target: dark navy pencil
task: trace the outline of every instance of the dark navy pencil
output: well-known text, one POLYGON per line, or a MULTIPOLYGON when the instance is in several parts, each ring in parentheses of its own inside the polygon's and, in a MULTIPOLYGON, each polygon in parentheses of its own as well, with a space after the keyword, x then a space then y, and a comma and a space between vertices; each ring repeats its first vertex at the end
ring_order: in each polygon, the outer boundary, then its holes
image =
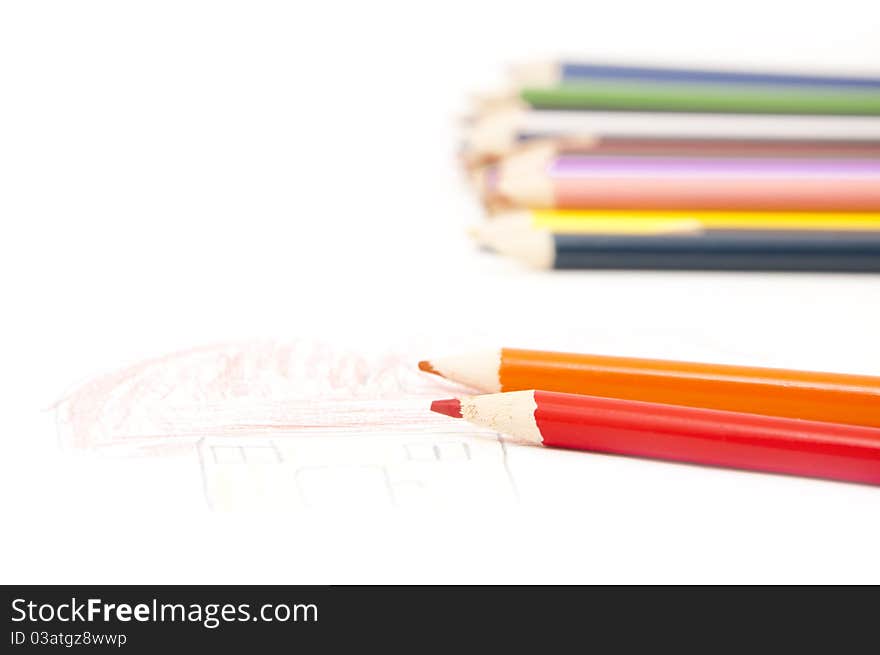
POLYGON ((506 237, 500 234, 491 245, 497 252, 512 256, 540 268, 567 269, 603 269, 797 271, 880 272, 880 232, 862 232, 708 231, 694 234, 630 235, 554 234, 545 231, 533 230, 526 233, 519 232, 506 237))

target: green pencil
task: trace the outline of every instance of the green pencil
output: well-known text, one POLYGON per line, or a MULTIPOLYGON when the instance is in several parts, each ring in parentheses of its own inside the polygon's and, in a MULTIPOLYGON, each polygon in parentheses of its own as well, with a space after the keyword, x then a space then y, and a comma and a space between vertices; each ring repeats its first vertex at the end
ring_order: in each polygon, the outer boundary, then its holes
POLYGON ((779 87, 733 84, 630 82, 614 82, 571 83, 545 88, 524 88, 519 93, 520 98, 531 107, 538 109, 618 110, 717 113, 781 114, 842 115, 880 115, 880 90, 856 88, 815 88, 791 86, 779 87))

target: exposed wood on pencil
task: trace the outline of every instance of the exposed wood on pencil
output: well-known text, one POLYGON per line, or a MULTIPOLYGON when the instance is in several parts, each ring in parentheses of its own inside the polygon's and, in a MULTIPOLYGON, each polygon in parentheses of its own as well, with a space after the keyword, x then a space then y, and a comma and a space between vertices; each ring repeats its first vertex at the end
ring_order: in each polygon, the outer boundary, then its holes
MULTIPOLYGON (((546 391, 523 390, 512 392, 460 398, 460 414, 464 420, 496 431, 516 441, 529 444, 804 476, 880 485, 880 428, 800 420, 782 417, 546 391)), ((455 400, 444 400, 431 405, 435 411, 456 407, 455 400)))
POLYGON ((677 66, 638 65, 562 59, 558 60, 528 62, 512 66, 510 72, 511 81, 518 86, 551 86, 563 83, 603 80, 694 82, 738 84, 764 84, 776 87, 791 85, 803 87, 880 89, 880 71, 872 75, 839 72, 817 73, 794 71, 724 68, 706 68, 677 66))
POLYGON ((465 133, 463 156, 468 162, 478 162, 508 154, 528 140, 561 139, 589 142, 606 138, 739 139, 755 140, 759 139, 842 140, 846 141, 861 140, 880 141, 880 118, 871 116, 783 116, 707 114, 660 112, 628 112, 533 110, 514 108, 480 117, 465 133))
POLYGON ((529 231, 496 236, 490 244, 497 252, 517 259, 534 268, 638 270, 784 271, 871 272, 880 272, 880 234, 867 232, 837 233, 779 231, 761 232, 728 231, 718 232, 710 231, 684 235, 672 234, 645 235, 637 234, 554 234, 543 231, 529 231))
POLYGON ((832 115, 842 116, 851 115, 875 116, 880 114, 880 88, 852 88, 838 87, 834 89, 798 85, 782 86, 743 83, 729 84, 686 81, 652 80, 591 80, 587 81, 573 81, 560 85, 544 87, 526 87, 519 90, 515 98, 525 106, 538 109, 552 109, 640 111, 745 114, 832 115))
POLYGON ((438 375, 475 388, 486 393, 538 389, 763 414, 880 427, 880 377, 827 372, 807 371, 737 365, 677 361, 589 354, 503 348, 481 352, 433 358, 427 362, 438 375))
POLYGON ((544 148, 536 148, 504 159, 497 165, 474 173, 476 191, 493 207, 698 210, 809 211, 880 211, 880 159, 832 159, 687 157, 561 157, 544 148))
POLYGON ((470 228, 469 233, 479 245, 494 249, 496 241, 508 239, 513 235, 540 230, 555 234, 659 234, 730 230, 773 232, 771 231, 822 231, 829 235, 839 232, 880 232, 880 212, 764 212, 657 210, 517 210, 499 214, 470 228))

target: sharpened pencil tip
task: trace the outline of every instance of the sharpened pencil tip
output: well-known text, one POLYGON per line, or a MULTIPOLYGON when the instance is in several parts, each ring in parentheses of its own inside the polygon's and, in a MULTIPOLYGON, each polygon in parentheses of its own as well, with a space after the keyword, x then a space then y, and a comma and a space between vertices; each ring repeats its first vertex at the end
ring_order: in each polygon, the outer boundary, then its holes
POLYGON ((441 374, 434 368, 429 360, 423 360, 418 362, 418 368, 422 371, 437 375, 441 374))
POLYGON ((433 401, 430 408, 432 411, 446 415, 455 418, 462 418, 461 409, 461 404, 458 399, 452 398, 453 399, 448 399, 433 401))

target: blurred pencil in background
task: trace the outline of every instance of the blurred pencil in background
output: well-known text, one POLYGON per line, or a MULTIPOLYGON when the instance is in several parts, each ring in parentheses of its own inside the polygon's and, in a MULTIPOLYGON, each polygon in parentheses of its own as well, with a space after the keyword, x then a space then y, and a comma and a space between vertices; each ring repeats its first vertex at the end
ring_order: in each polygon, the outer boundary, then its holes
POLYGON ((880 271, 880 231, 880 77, 628 66, 557 61, 518 68, 511 74, 511 91, 477 99, 463 132, 462 157, 475 191, 488 213, 487 222, 471 230, 479 244, 539 266, 561 268, 672 268, 725 270, 880 271))
POLYGON ((750 270, 783 271, 880 272, 880 232, 826 232, 767 231, 759 232, 733 230, 722 232, 704 232, 684 235, 663 233, 653 234, 555 234, 538 231, 508 234, 494 234, 488 245, 494 251, 514 258, 536 268, 559 269, 623 269, 743 271, 750 270))
POLYGON ((548 158, 542 151, 531 151, 510 157, 496 165, 481 169, 474 174, 475 187, 484 201, 494 207, 561 208, 703 209, 708 210, 869 211, 880 210, 880 159, 779 158, 714 157, 610 156, 566 155, 548 158))
POLYGON ((556 234, 647 234, 703 232, 709 230, 791 231, 868 232, 880 230, 880 213, 834 212, 771 212, 624 210, 550 210, 531 209, 512 211, 501 214, 472 228, 471 235, 480 245, 491 247, 496 240, 510 238, 516 234, 544 231, 556 234))
POLYGON ((605 81, 577 81, 550 87, 525 87, 509 97, 498 98, 499 104, 509 103, 535 109, 564 109, 638 111, 829 115, 880 115, 880 89, 846 88, 811 87, 704 83, 700 82, 669 82, 643 81, 637 82, 609 80, 605 81))
POLYGON ((790 85, 832 88, 880 89, 880 77, 782 72, 737 70, 716 70, 699 68, 640 66, 570 60, 554 60, 556 61, 535 62, 512 66, 510 75, 514 83, 520 86, 552 86, 565 83, 611 80, 724 83, 763 84, 778 87, 790 85))

